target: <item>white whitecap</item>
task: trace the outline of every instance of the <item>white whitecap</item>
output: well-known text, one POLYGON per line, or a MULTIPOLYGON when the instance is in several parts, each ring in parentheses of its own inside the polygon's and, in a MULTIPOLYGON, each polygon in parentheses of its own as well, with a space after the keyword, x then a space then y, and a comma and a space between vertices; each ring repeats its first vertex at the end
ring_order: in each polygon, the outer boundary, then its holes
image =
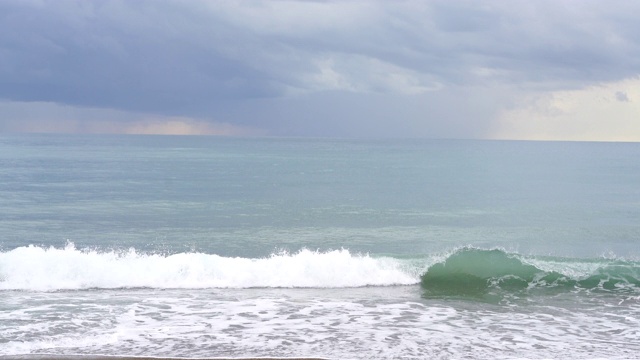
POLYGON ((346 249, 322 252, 305 249, 293 254, 282 253, 263 258, 222 257, 214 254, 194 253, 182 253, 170 255, 144 254, 131 249, 127 252, 84 250, 76 249, 71 243, 64 248, 45 248, 34 246, 22 247, 0 253, 0 289, 48 291, 66 289, 146 287, 155 288, 240 288, 263 287, 349 287, 403 285, 419 283, 419 273, 405 269, 399 260, 390 258, 374 258, 367 255, 352 254, 346 249))

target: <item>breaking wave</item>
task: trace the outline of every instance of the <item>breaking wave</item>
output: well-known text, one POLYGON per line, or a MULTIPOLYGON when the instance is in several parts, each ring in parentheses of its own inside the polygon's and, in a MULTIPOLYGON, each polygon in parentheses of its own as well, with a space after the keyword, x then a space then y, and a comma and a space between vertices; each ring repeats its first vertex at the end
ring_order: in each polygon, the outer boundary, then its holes
POLYGON ((419 273, 407 271, 398 260, 390 258, 374 258, 367 255, 353 255, 347 249, 323 252, 304 250, 292 254, 282 253, 259 259, 225 257, 202 253, 181 253, 172 255, 142 254, 133 249, 124 252, 112 251, 79 250, 71 243, 64 248, 45 248, 36 246, 20 247, 7 252, 0 252, 0 289, 46 291, 99 288, 240 288, 263 287, 353 287, 415 284, 419 282, 419 273))
POLYGON ((64 248, 27 246, 0 253, 0 290, 54 291, 63 290, 137 288, 338 288, 420 284, 426 297, 454 296, 459 297, 483 297, 487 295, 522 294, 540 294, 581 290, 638 294, 640 290, 640 263, 615 259, 578 259, 525 256, 498 249, 458 248, 445 255, 406 259, 387 257, 374 257, 364 254, 353 254, 347 249, 320 252, 304 249, 294 253, 281 252, 264 258, 223 257, 218 255, 194 252, 169 255, 140 253, 134 249, 123 251, 80 250, 70 243, 64 248))

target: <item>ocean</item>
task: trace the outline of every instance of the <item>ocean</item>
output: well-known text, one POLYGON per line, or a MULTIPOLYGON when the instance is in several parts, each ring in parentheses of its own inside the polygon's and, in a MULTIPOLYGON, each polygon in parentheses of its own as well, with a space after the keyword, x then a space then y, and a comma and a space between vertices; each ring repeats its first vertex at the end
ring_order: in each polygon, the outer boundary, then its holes
POLYGON ((28 359, 43 355, 227 358, 261 357, 347 359, 594 359, 640 359, 640 143, 541 142, 453 140, 379 140, 76 135, 4 135, 0 135, 0 359, 28 359))

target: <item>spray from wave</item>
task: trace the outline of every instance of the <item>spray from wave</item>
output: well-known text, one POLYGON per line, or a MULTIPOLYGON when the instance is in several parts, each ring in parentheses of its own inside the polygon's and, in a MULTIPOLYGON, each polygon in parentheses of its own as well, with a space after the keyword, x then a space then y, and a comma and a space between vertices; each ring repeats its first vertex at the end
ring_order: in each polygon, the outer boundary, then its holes
POLYGON ((142 254, 133 249, 123 252, 112 251, 80 250, 70 243, 64 248, 46 248, 34 246, 22 247, 0 253, 0 289, 45 291, 98 288, 134 288, 138 287, 161 288, 241 288, 264 287, 352 287, 402 285, 419 283, 419 272, 407 270, 396 258, 373 258, 367 255, 355 255, 344 249, 324 252, 304 250, 291 254, 285 252, 258 259, 224 257, 212 254, 196 253, 181 253, 172 255, 142 254))

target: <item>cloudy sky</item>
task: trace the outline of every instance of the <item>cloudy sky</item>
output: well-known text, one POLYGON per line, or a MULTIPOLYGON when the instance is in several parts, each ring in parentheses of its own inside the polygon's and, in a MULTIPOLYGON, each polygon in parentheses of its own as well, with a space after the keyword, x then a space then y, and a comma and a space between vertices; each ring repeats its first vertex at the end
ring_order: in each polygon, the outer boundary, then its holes
POLYGON ((396 137, 640 141, 640 1, 543 0, 510 1, 356 1, 342 0, 312 1, 98 0, 0 0, 0 132, 19 132, 214 134, 241 136, 396 137))

